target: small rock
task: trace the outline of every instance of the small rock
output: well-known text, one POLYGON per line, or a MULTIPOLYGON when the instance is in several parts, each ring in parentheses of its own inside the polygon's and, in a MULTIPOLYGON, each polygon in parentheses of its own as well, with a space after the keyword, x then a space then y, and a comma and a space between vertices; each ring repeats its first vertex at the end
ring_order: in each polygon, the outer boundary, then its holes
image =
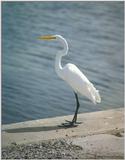
POLYGON ((12 142, 11 144, 13 145, 17 145, 16 142, 12 142))

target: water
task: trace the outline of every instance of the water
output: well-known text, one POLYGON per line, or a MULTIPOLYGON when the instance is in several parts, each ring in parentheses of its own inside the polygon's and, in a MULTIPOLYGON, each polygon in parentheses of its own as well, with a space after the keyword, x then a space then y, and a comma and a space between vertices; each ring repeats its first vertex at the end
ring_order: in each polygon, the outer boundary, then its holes
POLYGON ((63 65, 69 62, 77 65, 80 69, 96 87, 100 92, 102 99, 102 103, 94 106, 90 101, 80 95, 79 96, 81 107, 79 112, 90 112, 121 107, 123 107, 123 67, 124 69, 123 54, 123 2, 2 2, 2 123, 9 123, 57 116, 74 114, 75 108, 75 99, 71 88, 56 75, 54 68, 55 55, 61 48, 60 44, 53 41, 51 42, 46 42, 37 40, 37 36, 48 34, 59 34, 64 36, 67 40, 69 44, 69 53, 62 61, 63 65))

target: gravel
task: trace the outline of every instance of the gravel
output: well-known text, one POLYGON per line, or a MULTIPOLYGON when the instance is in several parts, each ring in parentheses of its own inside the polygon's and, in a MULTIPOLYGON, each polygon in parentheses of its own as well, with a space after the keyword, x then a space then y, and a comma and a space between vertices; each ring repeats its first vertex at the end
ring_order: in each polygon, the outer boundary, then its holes
POLYGON ((71 143, 67 143, 66 140, 62 139, 60 140, 55 140, 45 141, 40 143, 24 144, 19 145, 15 143, 13 143, 9 146, 6 146, 8 147, 2 149, 2 159, 79 159, 81 158, 79 153, 81 152, 82 148, 82 147, 74 145, 71 143))
POLYGON ((65 139, 59 139, 55 140, 49 140, 37 143, 19 144, 21 145, 14 143, 16 142, 10 143, 12 144, 4 148, 2 148, 2 159, 124 159, 124 157, 122 154, 116 155, 117 154, 109 155, 99 155, 99 154, 92 151, 86 151, 86 149, 72 143, 72 141, 69 141, 65 139))

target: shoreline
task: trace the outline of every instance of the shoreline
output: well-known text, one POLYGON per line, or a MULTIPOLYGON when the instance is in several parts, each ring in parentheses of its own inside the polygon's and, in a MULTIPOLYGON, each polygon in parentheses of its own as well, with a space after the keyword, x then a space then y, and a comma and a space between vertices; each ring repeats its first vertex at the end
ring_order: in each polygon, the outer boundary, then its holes
POLYGON ((102 159, 107 158, 124 159, 124 129, 123 120, 124 108, 114 109, 110 110, 79 114, 78 117, 78 121, 83 122, 76 127, 71 128, 59 127, 59 125, 64 122, 65 119, 69 120, 72 119, 72 115, 52 118, 44 119, 29 121, 18 123, 11 124, 2 126, 2 156, 4 159, 9 158, 39 158, 66 159, 66 158, 70 159, 79 158, 77 159, 90 158, 96 159, 101 157, 102 159))

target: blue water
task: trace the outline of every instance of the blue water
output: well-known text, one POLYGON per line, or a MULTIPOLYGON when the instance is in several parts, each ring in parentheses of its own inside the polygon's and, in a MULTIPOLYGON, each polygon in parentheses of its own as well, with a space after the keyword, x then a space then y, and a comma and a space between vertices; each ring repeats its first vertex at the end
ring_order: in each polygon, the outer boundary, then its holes
POLYGON ((90 112, 121 107, 123 107, 123 72, 124 64, 123 60, 124 56, 123 51, 123 7, 123 2, 82 2, 2 2, 2 123, 9 123, 57 116, 64 115, 74 114, 75 108, 75 99, 71 88, 56 75, 54 68, 55 55, 61 47, 59 43, 53 42, 46 42, 37 40, 37 36, 48 34, 59 34, 63 36, 67 39, 69 46, 69 54, 62 59, 63 65, 69 62, 77 65, 100 92, 102 99, 102 104, 94 105, 87 99, 79 95, 81 107, 79 112, 90 112))

